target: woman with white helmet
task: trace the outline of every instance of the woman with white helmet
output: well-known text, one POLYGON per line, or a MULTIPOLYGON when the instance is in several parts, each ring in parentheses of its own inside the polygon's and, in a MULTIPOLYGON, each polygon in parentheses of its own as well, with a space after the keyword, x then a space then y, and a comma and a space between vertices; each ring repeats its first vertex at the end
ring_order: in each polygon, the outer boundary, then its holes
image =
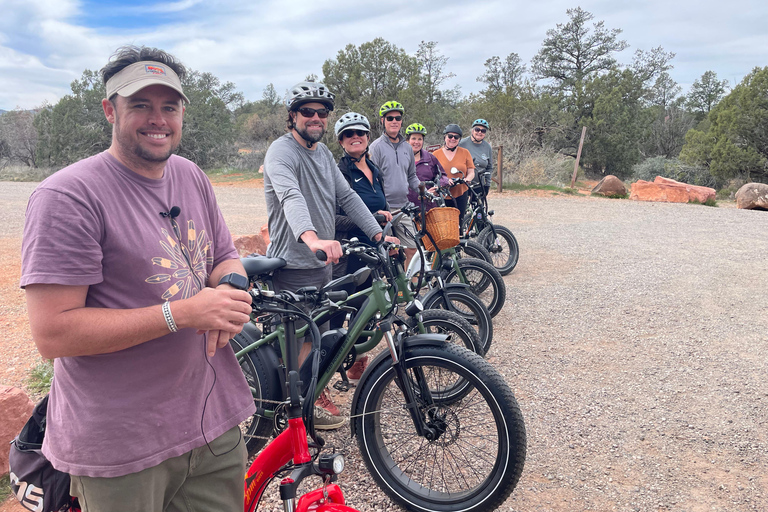
MULTIPOLYGON (((380 170, 368 157, 370 123, 364 115, 350 112, 340 117, 335 125, 335 133, 344 154, 337 165, 353 190, 357 193, 372 213, 383 215, 388 221, 392 220, 384 191, 380 170)), ((361 241, 370 245, 375 245, 342 209, 338 209, 336 220, 336 239, 356 237, 361 241)), ((364 265, 355 255, 349 255, 346 266, 338 265, 334 267, 334 277, 354 272, 364 265)), ((368 363, 368 356, 361 356, 346 373, 351 383, 357 383, 368 363)), ((398 241, 392 237, 387 237, 387 241, 398 241)))

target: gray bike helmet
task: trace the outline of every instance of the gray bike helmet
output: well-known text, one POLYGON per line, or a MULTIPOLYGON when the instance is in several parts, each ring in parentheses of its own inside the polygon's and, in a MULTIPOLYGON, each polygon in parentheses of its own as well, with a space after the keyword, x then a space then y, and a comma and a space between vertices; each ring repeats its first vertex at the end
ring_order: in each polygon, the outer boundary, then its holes
POLYGON ((344 131, 350 129, 356 129, 370 132, 370 124, 365 115, 353 112, 349 112, 340 117, 335 124, 335 134, 338 139, 344 131))
POLYGON ((318 102, 323 104, 330 110, 334 110, 334 103, 335 95, 328 90, 324 84, 317 82, 301 82, 291 87, 287 93, 285 99, 286 108, 290 111, 295 111, 303 104, 313 102, 318 102))
POLYGON ((461 129, 458 124, 450 124, 445 127, 443 134, 454 133, 458 134, 461 138, 463 135, 463 133, 461 129))

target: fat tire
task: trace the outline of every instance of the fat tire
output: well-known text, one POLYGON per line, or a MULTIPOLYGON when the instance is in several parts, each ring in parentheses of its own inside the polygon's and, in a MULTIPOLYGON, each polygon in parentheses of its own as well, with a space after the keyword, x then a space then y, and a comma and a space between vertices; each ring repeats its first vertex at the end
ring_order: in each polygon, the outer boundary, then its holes
MULTIPOLYGON (((465 275, 469 272, 469 278, 470 291, 479 297, 486 306, 492 317, 494 317, 500 312, 504 305, 506 300, 506 289, 503 278, 497 269, 492 265, 485 261, 473 258, 460 258, 457 262, 459 267, 465 275)), ((461 282, 457 270, 453 267, 445 272, 444 279, 446 283, 457 282, 461 282)))
POLYGON ((494 249, 494 244, 493 232, 490 226, 486 227, 480 234, 477 241, 488 251, 491 258, 491 262, 503 277, 513 271, 517 264, 519 259, 519 248, 518 243, 513 233, 507 228, 503 226, 494 224, 493 227, 496 233, 500 245, 494 249))
POLYGON ((487 262, 493 264, 492 256, 486 248, 481 243, 472 240, 468 240, 456 247, 462 257, 479 259, 487 262))
MULTIPOLYGON (((246 354, 239 362, 244 375, 250 388, 254 389, 254 402, 258 411, 252 416, 240 424, 249 457, 255 455, 267 444, 268 438, 272 433, 274 428, 273 419, 260 415, 258 409, 275 409, 275 402, 282 400, 282 386, 277 369, 268 367, 264 361, 258 356, 257 349, 246 354)), ((239 334, 229 341, 236 354, 249 343, 242 335, 239 334)))
POLYGON ((435 293, 431 294, 423 303, 425 310, 432 309, 445 309, 457 314, 469 322, 477 331, 484 352, 486 356, 490 349, 493 338, 493 327, 492 318, 486 306, 479 298, 466 288, 445 289, 442 293, 435 293), (443 294, 446 294, 447 299, 451 304, 450 308, 446 303, 443 294))
MULTIPOLYGON (((459 314, 451 311, 439 309, 426 309, 420 313, 422 323, 428 333, 446 334, 449 336, 448 343, 454 343, 483 357, 485 353, 482 342, 479 335, 472 325, 459 314)), ((410 329, 418 329, 418 320, 414 316, 407 320, 410 329)))
POLYGON ((477 512, 498 509, 513 491, 520 479, 526 456, 526 435, 523 417, 512 392, 502 377, 486 360, 456 345, 426 346, 405 347, 400 360, 407 370, 409 377, 406 381, 415 386, 417 374, 425 375, 432 397, 430 401, 418 387, 414 389, 420 409, 441 434, 435 441, 429 441, 417 435, 402 393, 397 384, 391 358, 381 358, 365 380, 355 407, 355 431, 359 448, 368 469, 384 492, 393 500, 410 511, 477 512), (439 391, 444 376, 449 383, 464 382, 467 389, 460 399, 443 400, 439 391))

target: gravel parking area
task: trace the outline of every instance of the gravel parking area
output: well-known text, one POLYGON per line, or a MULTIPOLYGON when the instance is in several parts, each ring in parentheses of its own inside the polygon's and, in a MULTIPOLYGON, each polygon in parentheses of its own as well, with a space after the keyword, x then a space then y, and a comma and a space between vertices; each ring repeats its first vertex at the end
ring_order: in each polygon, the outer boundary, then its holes
MULTIPOLYGON (((536 197, 507 193, 490 198, 496 221, 512 229, 522 250, 516 270, 505 278, 508 294, 507 305, 495 320, 495 335, 489 358, 515 392, 526 421, 529 455, 519 486, 501 509, 511 511, 760 511, 768 509, 768 399, 766 334, 768 330, 767 212, 569 196, 536 197)), ((3 367, 31 342, 23 326, 23 295, 13 290, 14 268, 18 269, 18 247, 26 198, 34 185, 0 182, 0 237, 5 242, 0 261, 5 271, 0 325, 5 325, 0 352, 3 367)), ((349 463, 341 481, 349 505, 364 511, 393 508, 365 470, 347 427, 326 437, 329 445, 346 454, 349 463)), ((253 233, 267 220, 262 189, 217 186, 217 197, 233 233, 253 233)), ((0 373, 0 383, 19 385, 19 371, 0 373)), ((272 501, 263 510, 280 510, 272 501)), ((333 394, 339 404, 349 398, 333 394)))

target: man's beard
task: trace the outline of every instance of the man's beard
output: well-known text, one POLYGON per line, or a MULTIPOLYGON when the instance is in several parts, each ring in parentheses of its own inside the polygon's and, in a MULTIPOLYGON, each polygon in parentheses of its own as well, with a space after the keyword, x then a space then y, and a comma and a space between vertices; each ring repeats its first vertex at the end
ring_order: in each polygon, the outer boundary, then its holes
POLYGON ((320 132, 315 135, 311 135, 307 130, 307 126, 304 127, 304 129, 299 129, 297 126, 296 129, 297 133, 306 141, 313 144, 319 142, 323 137, 327 130, 321 125, 316 125, 322 128, 320 132))

